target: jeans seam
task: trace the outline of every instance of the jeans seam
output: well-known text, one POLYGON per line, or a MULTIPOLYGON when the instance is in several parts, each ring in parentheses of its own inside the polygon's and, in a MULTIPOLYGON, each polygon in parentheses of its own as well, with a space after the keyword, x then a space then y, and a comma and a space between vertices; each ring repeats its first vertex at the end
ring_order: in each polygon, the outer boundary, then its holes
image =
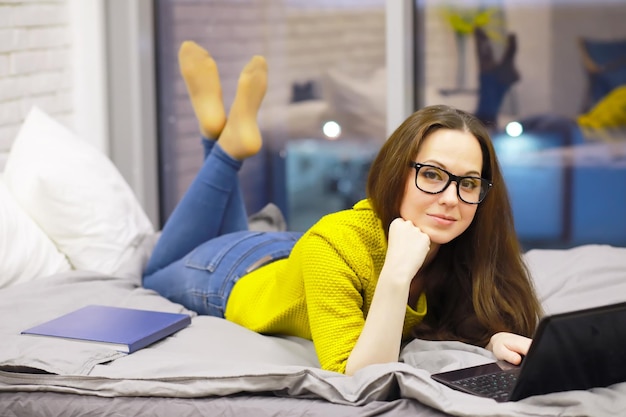
POLYGON ((243 238, 239 239, 234 243, 223 248, 211 258, 209 262, 203 263, 192 262, 193 256, 196 252, 200 250, 200 247, 198 247, 191 252, 188 257, 187 261, 185 262, 185 266, 195 269, 202 270, 207 270, 211 272, 214 272, 217 266, 228 252, 235 246, 253 237, 257 236, 261 233, 259 232, 256 233, 246 234, 243 238))

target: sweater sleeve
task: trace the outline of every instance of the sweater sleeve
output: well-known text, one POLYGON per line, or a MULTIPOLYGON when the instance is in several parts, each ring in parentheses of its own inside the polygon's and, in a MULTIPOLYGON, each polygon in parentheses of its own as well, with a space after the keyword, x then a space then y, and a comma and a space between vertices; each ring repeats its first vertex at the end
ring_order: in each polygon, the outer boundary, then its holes
MULTIPOLYGON (((301 246, 303 252, 302 269, 312 339, 322 368, 328 370, 344 373, 347 361, 362 331, 365 320, 363 309, 363 286, 368 284, 363 276, 359 277, 339 249, 322 236, 313 233, 306 236, 301 246)), ((366 265, 360 265, 359 270, 363 270, 366 265)))

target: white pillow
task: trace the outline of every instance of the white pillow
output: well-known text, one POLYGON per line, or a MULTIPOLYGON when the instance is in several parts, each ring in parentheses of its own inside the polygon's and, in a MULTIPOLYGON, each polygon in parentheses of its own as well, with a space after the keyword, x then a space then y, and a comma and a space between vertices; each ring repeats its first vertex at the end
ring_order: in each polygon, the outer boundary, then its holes
POLYGON ((77 137, 69 130, 35 107, 28 115, 12 147, 5 169, 5 179, 7 186, 22 207, 66 256, 75 269, 95 271, 107 274, 114 273, 122 263, 131 256, 135 248, 145 235, 153 233, 154 229, 131 189, 111 161, 95 147, 77 137))
POLYGON ((365 77, 358 77, 333 69, 329 70, 322 79, 323 97, 328 103, 328 117, 339 123, 343 131, 349 136, 353 136, 357 139, 371 139, 383 142, 386 138, 386 70, 382 67, 365 77))
POLYGON ((65 256, 58 251, 54 244, 37 225, 19 206, 7 189, 4 181, 0 177, 0 288, 6 287, 37 278, 41 278, 72 269, 65 256))

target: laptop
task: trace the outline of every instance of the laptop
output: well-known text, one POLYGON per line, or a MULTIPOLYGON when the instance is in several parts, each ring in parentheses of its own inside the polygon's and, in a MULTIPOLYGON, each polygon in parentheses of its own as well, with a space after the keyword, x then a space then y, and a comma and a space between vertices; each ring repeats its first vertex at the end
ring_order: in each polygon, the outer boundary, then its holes
POLYGON ((516 366, 501 361, 432 375, 433 379, 455 389, 468 393, 494 399, 499 402, 520 400, 530 396, 573 390, 584 390, 595 387, 606 387, 613 384, 626 381, 626 302, 547 316, 539 322, 530 349, 520 365, 516 366))

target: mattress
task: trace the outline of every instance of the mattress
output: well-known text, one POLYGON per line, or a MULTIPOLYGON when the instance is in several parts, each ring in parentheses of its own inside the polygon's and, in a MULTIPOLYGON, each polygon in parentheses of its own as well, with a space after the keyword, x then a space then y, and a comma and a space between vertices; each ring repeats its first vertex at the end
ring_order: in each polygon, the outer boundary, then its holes
MULTIPOLYGON (((444 415, 470 416, 587 415, 621 415, 626 409, 626 383, 585 391, 572 391, 531 397, 518 402, 500 403, 455 391, 431 380, 432 373, 495 361, 488 350, 454 341, 436 342, 415 339, 403 347, 399 363, 367 366, 352 377, 320 369, 312 343, 304 339, 257 334, 223 319, 197 315, 140 286, 140 273, 146 253, 131 259, 117 274, 107 275, 83 271, 73 271, 42 278, 0 290, 0 313, 4 319, 0 323, 0 408, 2 416, 131 415, 221 416, 236 415, 274 416, 385 415, 437 416, 444 415), (130 355, 87 344, 58 339, 20 335, 20 331, 88 304, 95 303, 193 314, 192 324, 174 335, 130 355)), ((588 245, 566 250, 532 250, 525 255, 546 313, 554 313, 626 300, 626 249, 604 245, 588 245)))

